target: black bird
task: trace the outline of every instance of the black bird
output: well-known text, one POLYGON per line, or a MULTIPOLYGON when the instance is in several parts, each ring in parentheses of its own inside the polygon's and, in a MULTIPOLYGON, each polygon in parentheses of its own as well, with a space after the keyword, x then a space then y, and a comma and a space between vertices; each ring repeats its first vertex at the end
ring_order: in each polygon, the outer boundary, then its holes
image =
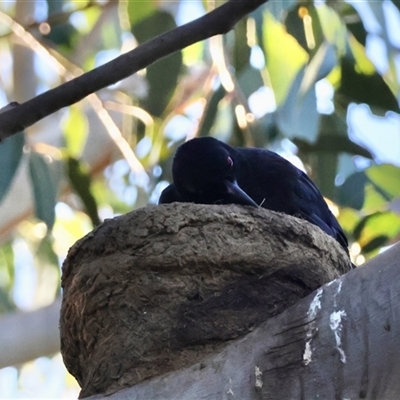
POLYGON ((329 209, 322 195, 310 178, 302 171, 274 152, 257 148, 235 148, 211 137, 203 137, 190 140, 179 147, 174 157, 172 169, 173 183, 166 188, 160 196, 159 203, 186 202, 205 204, 239 204, 265 208, 302 218, 319 227, 325 232, 337 240, 348 254, 347 239, 340 225, 329 209))

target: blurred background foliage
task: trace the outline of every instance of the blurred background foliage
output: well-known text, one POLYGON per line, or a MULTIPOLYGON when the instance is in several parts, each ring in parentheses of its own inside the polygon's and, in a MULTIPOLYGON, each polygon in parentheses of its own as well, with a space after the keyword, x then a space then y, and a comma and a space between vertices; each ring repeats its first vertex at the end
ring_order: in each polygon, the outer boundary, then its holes
MULTIPOLYGON (((182 142, 192 137, 210 135, 236 146, 259 146, 276 151, 307 171, 323 192, 347 234, 354 262, 360 264, 400 238, 400 27, 400 2, 387 0, 370 2, 271 0, 239 23, 231 33, 194 45, 163 59, 137 74, 45 119, 34 126, 8 139, 0 147, 0 313, 35 309, 51 303, 60 292, 60 266, 70 246, 103 220, 156 201, 170 180, 171 157, 182 142)), ((0 106, 15 100, 21 102, 99 65, 153 37, 204 14, 221 3, 213 1, 168 1, 62 0, 32 1, 15 0, 0 3, 0 106)), ((19 381, 7 390, 29 390, 23 380, 30 363, 18 369, 19 381)), ((49 363, 35 360, 36 374, 40 375, 49 363)), ((64 395, 75 388, 68 377, 64 382, 64 395)), ((60 364, 59 355, 52 362, 60 364)))

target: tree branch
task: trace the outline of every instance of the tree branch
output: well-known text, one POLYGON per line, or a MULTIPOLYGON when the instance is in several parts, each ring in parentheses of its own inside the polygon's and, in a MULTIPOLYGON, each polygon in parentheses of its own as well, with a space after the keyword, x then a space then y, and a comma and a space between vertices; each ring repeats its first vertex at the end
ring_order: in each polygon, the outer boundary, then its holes
POLYGON ((211 12, 196 20, 165 33, 139 46, 133 50, 116 58, 112 61, 42 94, 22 104, 15 103, 0 114, 0 140, 3 140, 62 108, 77 102, 90 94, 117 82, 131 75, 164 57, 195 43, 206 39, 212 36, 229 32, 239 20, 268 0, 231 0, 211 12))
POLYGON ((30 312, 22 312, 6 315, 0 318, 0 341, 1 345, 0 352, 0 368, 19 364, 42 356, 55 354, 60 350, 58 322, 61 303, 61 299, 57 298, 52 305, 30 312))

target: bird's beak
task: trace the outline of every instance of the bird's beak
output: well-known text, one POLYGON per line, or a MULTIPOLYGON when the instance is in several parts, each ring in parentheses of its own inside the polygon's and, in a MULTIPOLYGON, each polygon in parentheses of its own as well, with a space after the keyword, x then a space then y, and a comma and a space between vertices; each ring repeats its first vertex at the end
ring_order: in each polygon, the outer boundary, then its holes
POLYGON ((228 197, 234 204, 250 205, 253 206, 258 207, 257 203, 255 203, 253 199, 247 195, 247 193, 243 191, 237 183, 236 181, 233 182, 226 180, 224 182, 227 189, 228 197))

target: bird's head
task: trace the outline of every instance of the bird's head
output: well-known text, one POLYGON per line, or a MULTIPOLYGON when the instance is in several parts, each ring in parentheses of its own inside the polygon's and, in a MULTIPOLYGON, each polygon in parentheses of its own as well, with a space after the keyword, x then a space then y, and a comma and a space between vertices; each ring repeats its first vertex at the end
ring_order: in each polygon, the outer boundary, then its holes
POLYGON ((235 158, 234 149, 220 141, 210 137, 204 137, 190 140, 179 147, 174 158, 172 170, 174 183, 180 194, 194 202, 209 204, 238 204, 258 206, 238 185, 236 181, 235 170, 235 158))

